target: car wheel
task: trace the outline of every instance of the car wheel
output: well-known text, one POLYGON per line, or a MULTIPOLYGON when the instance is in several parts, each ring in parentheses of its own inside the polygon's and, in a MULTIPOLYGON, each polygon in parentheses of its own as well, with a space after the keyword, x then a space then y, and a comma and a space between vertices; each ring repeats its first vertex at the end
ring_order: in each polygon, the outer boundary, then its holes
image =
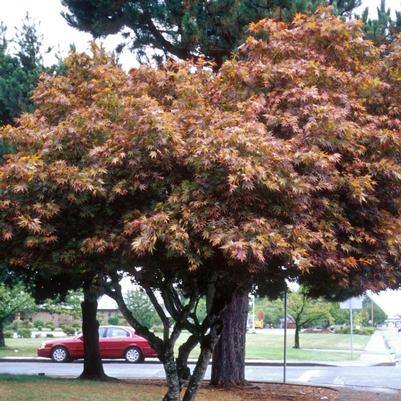
POLYGON ((62 346, 58 346, 54 347, 51 353, 51 357, 53 361, 60 363, 63 362, 67 362, 69 359, 69 354, 66 348, 62 346))
POLYGON ((124 356, 127 362, 132 363, 138 363, 143 361, 144 359, 143 355, 140 349, 136 347, 129 347, 125 352, 124 356))

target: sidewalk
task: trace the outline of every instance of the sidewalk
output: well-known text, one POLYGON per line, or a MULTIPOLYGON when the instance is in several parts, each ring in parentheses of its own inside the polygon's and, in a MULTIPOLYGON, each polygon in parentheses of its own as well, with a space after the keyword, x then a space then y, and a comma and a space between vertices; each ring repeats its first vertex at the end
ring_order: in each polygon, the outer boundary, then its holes
POLYGON ((382 331, 382 334, 387 347, 395 360, 401 360, 401 333, 395 328, 390 328, 382 331))
POLYGON ((384 332, 380 331, 376 331, 371 337, 364 351, 359 358, 359 362, 364 365, 378 365, 396 362, 394 356, 390 351, 389 347, 388 347, 384 337, 384 332))

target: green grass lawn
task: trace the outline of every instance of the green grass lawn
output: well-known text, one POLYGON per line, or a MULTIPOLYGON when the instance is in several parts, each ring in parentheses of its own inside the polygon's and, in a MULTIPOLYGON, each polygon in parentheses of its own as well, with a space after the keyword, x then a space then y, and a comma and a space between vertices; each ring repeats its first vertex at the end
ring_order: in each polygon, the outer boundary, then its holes
POLYGON ((17 339, 11 338, 9 339, 5 339, 6 344, 6 348, 0 348, 0 357, 9 356, 37 356, 36 351, 44 341, 53 339, 49 338, 50 339, 39 338, 25 339, 19 338, 17 339))
MULTIPOLYGON (((301 334, 300 339, 302 349, 296 350, 292 348, 293 342, 293 335, 288 335, 288 346, 287 351, 288 359, 298 361, 302 360, 317 361, 341 361, 350 359, 349 347, 350 341, 349 335, 339 334, 301 334)), ((280 335, 273 335, 257 333, 247 335, 246 357, 252 359, 281 360, 283 355, 283 337, 280 335)), ((5 356, 36 356, 36 350, 45 339, 6 339, 6 349, 0 349, 0 357, 5 356)), ((370 336, 354 335, 354 359, 357 359, 361 351, 365 348, 370 336)), ((196 357, 199 351, 195 350, 190 357, 196 357)), ((184 340, 187 335, 184 333, 180 342, 184 340)))
MULTIPOLYGON (((311 334, 300 334, 300 341, 301 349, 292 349, 294 340, 292 335, 288 336, 287 341, 287 356, 289 360, 324 361, 341 361, 350 359, 350 335, 321 333, 311 334)), ((280 360, 283 356, 283 336, 277 335, 259 334, 247 334, 246 357, 252 359, 263 359, 280 360)), ((354 359, 358 358, 361 352, 366 346, 371 336, 353 335, 354 359)))
MULTIPOLYGON (((54 379, 31 376, 0 375, 0 401, 98 401, 161 401, 166 390, 165 386, 159 385, 136 384, 124 382, 116 383, 106 383, 85 381, 54 379)), ((208 389, 201 389, 196 401, 208 401, 212 399, 214 401, 241 401, 241 398, 231 392, 215 391, 208 389)))
MULTIPOLYGON (((289 335, 287 339, 287 356, 288 360, 301 361, 345 361, 351 359, 350 352, 350 336, 342 334, 320 333, 312 334, 300 334, 300 339, 301 349, 293 349, 293 335, 289 335)), ((257 332, 254 334, 247 334, 246 353, 246 358, 253 359, 282 360, 283 356, 283 336, 277 335, 262 334, 257 332)), ((371 336, 354 335, 353 340, 354 352, 353 359, 358 359, 361 352, 366 346, 371 336)), ((196 349, 191 353, 191 357, 196 357, 200 350, 196 349)))

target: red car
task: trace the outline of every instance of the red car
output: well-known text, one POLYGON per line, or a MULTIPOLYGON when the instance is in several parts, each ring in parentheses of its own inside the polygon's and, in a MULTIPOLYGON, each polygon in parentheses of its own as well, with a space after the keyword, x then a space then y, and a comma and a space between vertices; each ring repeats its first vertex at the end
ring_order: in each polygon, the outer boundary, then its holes
MULTIPOLYGON (((134 363, 142 362, 145 357, 153 357, 157 356, 156 352, 150 345, 146 339, 135 334, 135 330, 130 327, 116 326, 100 326, 99 331, 99 340, 100 354, 102 358, 125 358, 127 362, 134 363)), ((38 356, 42 357, 49 358, 56 362, 64 362, 84 357, 83 342, 83 337, 80 335, 73 338, 59 339, 44 342, 37 351, 38 356)))

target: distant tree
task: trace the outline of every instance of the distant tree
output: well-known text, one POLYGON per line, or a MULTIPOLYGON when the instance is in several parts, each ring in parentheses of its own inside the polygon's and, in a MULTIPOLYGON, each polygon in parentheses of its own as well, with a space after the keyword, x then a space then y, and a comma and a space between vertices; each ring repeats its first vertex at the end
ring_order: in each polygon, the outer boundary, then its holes
POLYGON ((312 326, 316 324, 325 324, 327 325, 331 323, 333 318, 330 313, 330 303, 321 299, 313 299, 309 297, 305 290, 301 288, 297 291, 290 292, 288 295, 288 313, 294 320, 295 325, 294 346, 293 348, 300 349, 300 333, 301 329, 312 326))
POLYGON ((21 28, 17 29, 16 36, 14 40, 16 47, 16 56, 25 70, 31 71, 35 70, 39 67, 43 68, 42 45, 43 36, 38 33, 37 26, 27 13, 22 23, 21 28))
POLYGON ((361 321, 361 325, 365 326, 375 325, 383 323, 387 319, 387 315, 372 299, 364 295, 362 303, 362 309, 356 313, 361 313, 362 316, 361 321))
POLYGON ((146 293, 141 289, 135 289, 127 292, 124 297, 127 306, 138 321, 138 322, 149 329, 150 329, 156 324, 161 324, 162 323, 154 307, 146 293))
POLYGON ((83 292, 80 288, 79 290, 70 290, 64 295, 56 294, 55 297, 44 300, 42 306, 45 307, 48 312, 53 313, 62 314, 71 316, 75 319, 81 318, 81 304, 84 297, 83 292))
POLYGON ((333 323, 340 325, 347 324, 349 324, 349 310, 345 309, 341 309, 340 306, 339 302, 333 302, 329 305, 331 305, 330 310, 330 314, 333 318, 333 323))
POLYGON ((401 11, 395 11, 395 18, 392 17, 392 10, 386 8, 386 4, 385 0, 381 0, 380 5, 377 9, 377 13, 376 17, 370 17, 368 8, 365 9, 361 17, 364 24, 364 31, 368 39, 372 40, 375 44, 380 45, 393 41, 396 38, 397 34, 401 32, 401 11))
POLYGON ((35 22, 27 15, 23 21, 22 26, 17 32, 15 39, 10 42, 5 39, 6 28, 3 23, 0 28, 1 43, 0 46, 0 125, 14 122, 14 119, 24 112, 33 110, 33 104, 31 96, 41 73, 45 70, 41 54, 42 40, 41 36, 37 31, 35 22), (10 50, 10 43, 15 43, 15 54, 10 50))
POLYGON ((2 283, 0 285, 0 347, 5 347, 5 342, 3 330, 6 322, 11 319, 12 320, 17 312, 32 312, 35 308, 35 304, 34 300, 27 289, 20 283, 15 283, 11 286, 6 285, 2 283))

